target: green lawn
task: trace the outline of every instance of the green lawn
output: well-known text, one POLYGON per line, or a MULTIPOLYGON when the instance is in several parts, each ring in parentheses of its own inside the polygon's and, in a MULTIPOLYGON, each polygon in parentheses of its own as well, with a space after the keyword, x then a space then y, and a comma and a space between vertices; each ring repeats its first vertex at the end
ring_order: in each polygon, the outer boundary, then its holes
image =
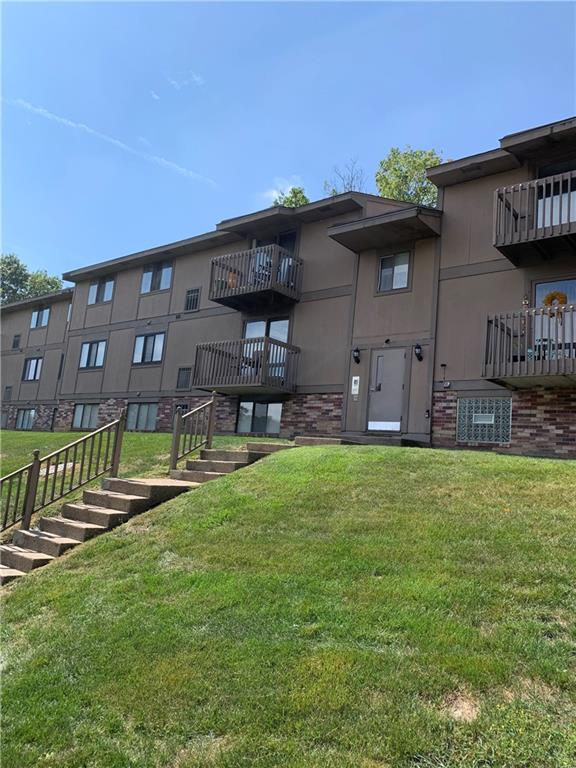
POLYGON ((150 511, 9 587, 4 603, 3 768, 198 768, 202 767, 459 768, 573 768, 576 764, 575 597, 576 464, 479 453, 398 448, 329 446, 285 451, 150 511))
MULTIPOLYGON (((121 477, 143 477, 164 476, 168 473, 171 442, 171 434, 155 433, 126 432, 124 436, 120 472, 121 477)), ((4 476, 29 463, 32 459, 32 451, 39 448, 41 457, 50 453, 81 437, 85 433, 71 432, 53 432, 11 431, 2 430, 0 434, 0 475, 4 476)), ((36 517, 59 514, 59 510, 63 502, 80 499, 85 488, 101 486, 101 478, 97 479, 42 510, 36 517)), ((231 435, 214 437, 213 448, 242 448, 250 438, 231 435)), ((274 438, 253 438, 259 442, 271 440, 275 442, 288 442, 274 438)), ((12 536, 12 530, 0 534, 0 541, 12 536)), ((183 460, 179 466, 185 466, 183 460)))

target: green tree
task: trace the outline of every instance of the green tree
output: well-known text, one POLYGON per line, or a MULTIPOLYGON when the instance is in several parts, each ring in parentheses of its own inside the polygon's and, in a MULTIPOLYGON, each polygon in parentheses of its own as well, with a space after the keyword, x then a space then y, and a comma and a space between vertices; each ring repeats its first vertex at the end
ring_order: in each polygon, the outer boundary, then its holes
POLYGON ((282 206, 295 208, 310 203, 309 199, 306 195, 302 187, 292 187, 284 192, 280 192, 276 197, 273 204, 282 206))
POLYGON ((26 266, 16 254, 11 253, 0 256, 0 303, 4 304, 23 299, 39 296, 57 291, 62 288, 62 280, 55 276, 51 276, 44 270, 30 272, 26 266))
POLYGON ((413 149, 408 145, 404 150, 396 147, 391 148, 388 154, 380 163, 375 178, 377 189, 381 196, 428 206, 435 206, 437 201, 437 189, 427 178, 425 172, 427 168, 440 164, 442 160, 442 156, 433 149, 427 150, 413 149))

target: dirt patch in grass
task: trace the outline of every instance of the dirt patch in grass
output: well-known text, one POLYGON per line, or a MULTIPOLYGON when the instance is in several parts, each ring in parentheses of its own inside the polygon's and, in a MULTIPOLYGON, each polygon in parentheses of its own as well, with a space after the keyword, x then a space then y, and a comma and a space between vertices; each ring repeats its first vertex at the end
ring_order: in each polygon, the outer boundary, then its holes
POLYGON ((207 734, 194 737, 188 747, 182 750, 176 758, 175 762, 170 764, 169 768, 186 768, 195 764, 198 759, 212 763, 223 753, 232 747, 233 741, 229 736, 216 736, 212 734, 207 734))
POLYGON ((480 708, 478 702, 469 693, 461 691, 457 691, 449 694, 444 698, 442 709, 443 713, 458 722, 470 723, 474 721, 478 716, 480 708))

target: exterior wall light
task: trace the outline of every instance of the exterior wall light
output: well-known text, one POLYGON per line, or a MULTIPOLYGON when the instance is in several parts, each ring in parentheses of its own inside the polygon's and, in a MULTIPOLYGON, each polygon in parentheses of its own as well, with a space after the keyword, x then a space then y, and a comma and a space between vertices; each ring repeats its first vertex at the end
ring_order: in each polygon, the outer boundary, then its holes
POLYGON ((422 361, 423 359, 422 346, 418 343, 417 343, 414 348, 414 352, 415 356, 418 361, 422 361))
POLYGON ((356 364, 359 364, 361 359, 360 351, 358 347, 354 347, 352 354, 353 359, 356 364))

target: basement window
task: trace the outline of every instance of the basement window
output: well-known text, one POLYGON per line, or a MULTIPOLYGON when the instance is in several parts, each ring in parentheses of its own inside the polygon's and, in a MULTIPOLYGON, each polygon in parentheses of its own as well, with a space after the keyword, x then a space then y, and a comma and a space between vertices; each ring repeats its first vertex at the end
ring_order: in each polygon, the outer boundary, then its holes
POLYGON ((129 403, 127 411, 127 416, 126 427, 128 431, 155 431, 158 407, 158 403, 129 403))
POLYGON ((246 433, 278 435, 280 431, 282 408, 282 402, 271 403, 248 401, 240 401, 237 422, 237 433, 246 433))
POLYGON ((510 443, 511 433, 512 399, 507 397, 497 398, 459 398, 457 414, 457 441, 462 443, 477 444, 483 443, 500 444, 510 443))
POLYGON ((16 430, 32 430, 36 419, 36 409, 18 409, 17 413, 16 422, 15 426, 16 430))
POLYGON ((98 420, 99 404, 76 404, 75 407, 72 425, 73 429, 81 429, 83 430, 96 429, 98 420))

